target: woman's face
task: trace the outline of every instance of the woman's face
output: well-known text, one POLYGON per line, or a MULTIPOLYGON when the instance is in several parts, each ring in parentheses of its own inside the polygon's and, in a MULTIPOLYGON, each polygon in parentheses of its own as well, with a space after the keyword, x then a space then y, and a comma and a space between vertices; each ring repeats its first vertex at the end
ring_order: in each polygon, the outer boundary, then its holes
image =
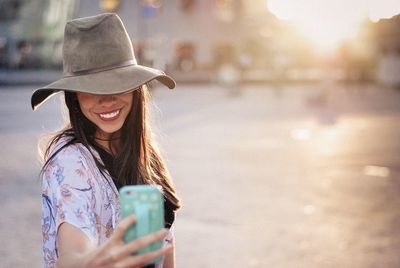
POLYGON ((86 93, 81 93, 77 92, 77 97, 82 111, 86 118, 96 125, 97 127, 96 137, 101 138, 108 138, 113 133, 119 131, 122 127, 128 114, 131 111, 133 92, 115 95, 97 95, 86 93))

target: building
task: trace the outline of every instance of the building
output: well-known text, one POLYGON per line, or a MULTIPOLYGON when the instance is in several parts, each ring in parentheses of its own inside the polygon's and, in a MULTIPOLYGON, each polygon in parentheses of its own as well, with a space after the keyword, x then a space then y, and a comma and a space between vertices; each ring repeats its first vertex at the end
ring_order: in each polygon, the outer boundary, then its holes
POLYGON ((214 80, 214 75, 220 66, 228 64, 238 66, 242 68, 262 68, 270 65, 271 58, 266 47, 271 44, 272 34, 278 23, 267 9, 266 1, 262 0, 252 1, 234 0, 157 0, 125 1, 107 0, 98 2, 90 0, 81 0, 75 14, 78 17, 94 15, 106 11, 110 11, 118 13, 122 19, 132 39, 139 62, 146 65, 166 70, 179 80, 202 81, 214 80))
POLYGON ((115 12, 120 15, 132 39, 138 61, 143 64, 166 70, 179 80, 202 81, 212 80, 215 73, 222 65, 231 65, 242 70, 268 68, 274 60, 276 45, 274 38, 279 35, 277 19, 268 12, 266 2, 262 0, 251 1, 237 0, 101 0, 39 0, 35 1, 13 0, 2 1, 2 19, 0 25, 0 63, 2 68, 50 67, 61 67, 61 46, 64 24, 68 19, 99 14, 103 12, 115 12), (21 64, 21 57, 25 59, 21 64))
POLYGON ((374 41, 376 45, 379 61, 378 59, 377 74, 377 81, 384 85, 400 88, 400 14, 389 19, 383 19, 376 23, 373 28, 374 34, 374 41))

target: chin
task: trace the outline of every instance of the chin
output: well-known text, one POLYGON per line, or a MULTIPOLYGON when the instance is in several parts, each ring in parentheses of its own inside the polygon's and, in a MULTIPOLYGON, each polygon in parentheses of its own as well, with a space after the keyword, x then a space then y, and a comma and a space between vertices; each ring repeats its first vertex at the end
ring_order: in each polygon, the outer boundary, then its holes
POLYGON ((117 126, 115 127, 100 127, 100 129, 103 133, 111 135, 112 134, 118 131, 123 127, 121 126, 117 126))
POLYGON ((110 135, 118 131, 120 129, 107 130, 109 129, 102 129, 102 132, 108 135, 110 135))

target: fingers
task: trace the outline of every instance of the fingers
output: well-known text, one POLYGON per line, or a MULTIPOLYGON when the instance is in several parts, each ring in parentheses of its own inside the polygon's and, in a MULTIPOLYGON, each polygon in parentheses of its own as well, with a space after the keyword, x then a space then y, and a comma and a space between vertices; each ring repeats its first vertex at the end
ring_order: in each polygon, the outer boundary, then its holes
POLYGON ((130 256, 133 253, 144 247, 145 247, 153 243, 160 241, 167 235, 168 231, 165 229, 159 231, 146 236, 142 237, 127 244, 122 246, 119 248, 115 250, 106 252, 105 256, 103 256, 102 261, 103 264, 115 263, 115 262, 123 259, 130 256))
POLYGON ((170 245, 161 249, 147 253, 134 256, 132 254, 140 249, 159 241, 166 237, 168 233, 168 229, 163 229, 140 238, 126 244, 123 241, 123 236, 130 226, 136 222, 136 218, 132 215, 123 219, 116 228, 110 240, 103 244, 98 250, 95 259, 97 259, 96 263, 100 265, 116 265, 116 267, 130 267, 145 264, 158 257, 164 255, 169 251, 171 247, 170 245))
POLYGON ((161 256, 163 256, 167 254, 171 251, 173 247, 170 245, 168 245, 160 249, 147 253, 139 255, 134 256, 130 256, 126 258, 117 265, 119 267, 141 267, 149 263, 153 260, 161 256))
POLYGON ((135 223, 136 221, 136 217, 133 215, 132 215, 125 218, 119 223, 117 227, 114 231, 114 233, 112 237, 113 240, 122 240, 125 233, 131 225, 135 223))
POLYGON ((164 238, 165 238, 168 233, 168 229, 163 229, 161 230, 153 233, 140 238, 125 245, 122 249, 120 253, 122 255, 129 255, 134 252, 138 251, 140 249, 156 242, 160 241, 164 238))

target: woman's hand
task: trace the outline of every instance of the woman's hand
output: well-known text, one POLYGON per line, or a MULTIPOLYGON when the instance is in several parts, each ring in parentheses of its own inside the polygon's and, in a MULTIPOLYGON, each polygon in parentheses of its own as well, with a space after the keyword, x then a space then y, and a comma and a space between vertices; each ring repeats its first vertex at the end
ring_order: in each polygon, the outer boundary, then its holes
MULTIPOLYGON (((86 253, 78 252, 84 248, 90 248, 80 245, 75 245, 79 241, 88 240, 82 232, 78 229, 74 228, 73 232, 79 231, 82 237, 76 242, 63 242, 63 240, 70 240, 71 236, 67 233, 72 230, 61 230, 65 224, 60 226, 57 242, 59 246, 60 256, 57 263, 57 267, 108 268, 116 267, 120 268, 127 267, 131 268, 136 267, 143 267, 156 258, 167 254, 172 251, 172 246, 169 245, 158 250, 143 254, 137 255, 132 255, 132 253, 155 242, 161 241, 166 236, 168 231, 165 229, 148 235, 126 244, 123 242, 123 237, 129 226, 135 223, 135 216, 129 216, 121 221, 110 238, 98 248, 87 250, 86 253)), ((71 233, 70 235, 77 235, 71 233)), ((71 226, 65 227, 70 228, 71 226)))

